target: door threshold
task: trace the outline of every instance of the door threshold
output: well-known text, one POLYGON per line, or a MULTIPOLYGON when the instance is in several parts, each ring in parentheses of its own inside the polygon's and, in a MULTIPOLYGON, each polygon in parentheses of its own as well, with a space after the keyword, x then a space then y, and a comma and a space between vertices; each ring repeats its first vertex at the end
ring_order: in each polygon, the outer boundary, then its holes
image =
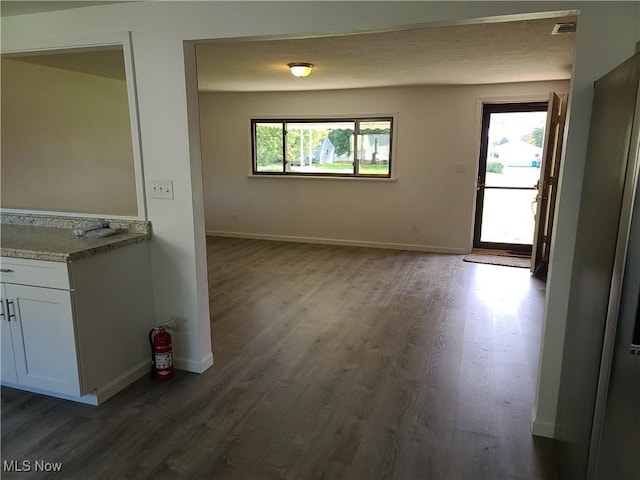
POLYGON ((523 258, 531 258, 531 254, 529 253, 519 251, 499 249, 493 249, 473 248, 472 251, 473 254, 486 255, 490 255, 505 256, 523 258))

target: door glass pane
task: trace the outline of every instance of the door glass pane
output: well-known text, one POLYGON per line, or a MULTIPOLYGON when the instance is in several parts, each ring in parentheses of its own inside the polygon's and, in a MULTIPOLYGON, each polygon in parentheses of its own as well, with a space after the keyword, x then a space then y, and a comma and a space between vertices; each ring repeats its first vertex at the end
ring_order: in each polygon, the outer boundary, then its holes
POLYGON ((325 173, 350 174, 354 173, 353 164, 353 142, 354 122, 300 122, 298 123, 287 123, 287 171, 297 173, 325 173))
POLYGON ((537 190, 521 190, 487 189, 485 191, 482 221, 481 241, 493 243, 532 244, 535 224, 535 201, 537 190))
POLYGON ((489 186, 533 187, 539 179, 543 148, 543 143, 547 112, 542 110, 532 112, 522 112, 492 113, 490 117, 485 185, 489 186))
POLYGON ((391 121, 361 121, 359 125, 358 144, 359 173, 365 175, 376 175, 389 176, 390 168, 391 121))
POLYGON ((255 163, 255 171, 260 172, 283 172, 283 126, 281 122, 276 123, 255 123, 255 163))

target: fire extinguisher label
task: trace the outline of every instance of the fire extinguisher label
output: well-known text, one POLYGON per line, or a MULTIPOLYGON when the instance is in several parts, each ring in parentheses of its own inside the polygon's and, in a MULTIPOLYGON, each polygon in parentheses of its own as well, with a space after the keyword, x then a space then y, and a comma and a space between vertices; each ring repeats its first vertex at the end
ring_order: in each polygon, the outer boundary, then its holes
POLYGON ((156 354, 155 357, 155 364, 157 369, 171 368, 172 364, 172 357, 170 352, 168 353, 156 354))

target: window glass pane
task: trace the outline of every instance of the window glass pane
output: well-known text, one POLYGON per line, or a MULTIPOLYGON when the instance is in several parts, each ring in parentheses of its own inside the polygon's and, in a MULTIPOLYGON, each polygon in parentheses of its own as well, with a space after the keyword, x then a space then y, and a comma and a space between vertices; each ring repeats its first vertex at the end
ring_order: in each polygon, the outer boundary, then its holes
POLYGON ((283 126, 281 122, 276 123, 255 123, 255 172, 274 172, 283 173, 283 126))
POLYGON ((533 187, 540 177, 540 171, 543 148, 543 142, 547 111, 533 111, 531 112, 512 112, 492 113, 489 122, 489 131, 485 185, 490 186, 533 187))
POLYGON ((253 120, 254 130, 254 174, 266 173, 308 175, 320 174, 327 175, 352 176, 356 175, 390 177, 392 119, 376 119, 362 120, 345 118, 332 120, 297 119, 289 121, 285 119, 253 120))
POLYGON ((318 173, 353 174, 353 142, 354 122, 293 122, 287 124, 287 171, 294 173, 303 173, 314 174, 318 173))
POLYGON ((359 174, 366 175, 376 175, 389 176, 390 172, 391 121, 361 121, 359 124, 359 130, 357 142, 358 148, 359 174))
POLYGON ((537 190, 486 189, 483 204, 481 242, 521 244, 531 244, 533 240, 537 190))

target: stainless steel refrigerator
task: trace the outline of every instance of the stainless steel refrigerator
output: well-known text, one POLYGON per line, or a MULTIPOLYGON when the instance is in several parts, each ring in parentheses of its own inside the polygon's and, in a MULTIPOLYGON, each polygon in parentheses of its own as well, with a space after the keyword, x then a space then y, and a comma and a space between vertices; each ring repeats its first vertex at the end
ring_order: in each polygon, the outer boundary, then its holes
POLYGON ((556 454, 561 478, 640 479, 640 190, 638 186, 640 131, 640 53, 594 83, 594 99, 579 215, 570 290, 556 425, 556 454))

